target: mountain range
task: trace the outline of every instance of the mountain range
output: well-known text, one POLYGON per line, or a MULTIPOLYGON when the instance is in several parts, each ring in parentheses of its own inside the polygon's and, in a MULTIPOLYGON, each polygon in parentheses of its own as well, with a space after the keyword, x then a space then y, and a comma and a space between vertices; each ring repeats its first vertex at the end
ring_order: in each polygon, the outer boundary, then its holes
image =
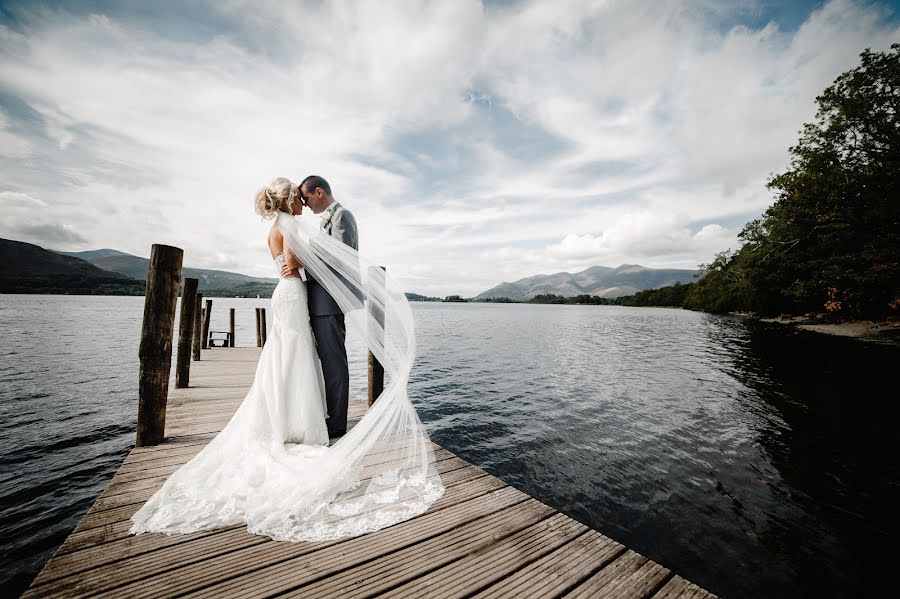
MULTIPOLYGON (((108 248, 78 252, 57 252, 24 242, 0 239, 0 293, 47 293, 144 295, 149 259, 108 248)), ((618 267, 594 266, 575 273, 565 272, 535 275, 512 282, 504 282, 476 296, 475 301, 503 297, 518 301, 526 301, 538 295, 550 294, 568 297, 587 295, 609 298, 631 295, 639 291, 694 281, 698 271, 679 269, 655 269, 626 264, 618 267)), ((254 277, 228 271, 185 267, 182 276, 198 279, 200 291, 207 296, 270 297, 278 279, 254 277)))
POLYGON ((29 243, 4 239, 0 239, 0 292, 9 293, 95 294, 112 295, 144 295, 145 284, 126 275, 100 268, 85 260, 51 251, 29 243))
MULTIPOLYGON (((107 248, 80 252, 65 252, 49 250, 32 244, 13 240, 0 239, 0 293, 39 293, 144 295, 149 259, 107 248)), ((198 278, 199 291, 208 296, 225 296, 270 297, 278 280, 274 278, 261 278, 220 270, 185 267, 182 272, 184 277, 198 278)))
MULTIPOLYGON (((184 267, 182 277, 198 279, 198 290, 206 295, 217 294, 227 295, 252 296, 258 295, 268 298, 279 280, 275 278, 260 278, 222 270, 184 267)), ((134 279, 145 281, 149 265, 149 259, 136 256, 115 250, 107 248, 82 252, 58 252, 65 255, 82 259, 100 268, 129 276, 134 279)))
POLYGON ((526 301, 538 295, 550 294, 568 297, 587 295, 609 298, 631 295, 643 290, 669 286, 678 283, 691 283, 700 271, 681 269, 654 269, 632 264, 624 264, 616 268, 604 266, 593 266, 576 273, 562 272, 551 274, 539 274, 512 282, 505 282, 479 294, 474 299, 481 300, 505 297, 517 301, 526 301))

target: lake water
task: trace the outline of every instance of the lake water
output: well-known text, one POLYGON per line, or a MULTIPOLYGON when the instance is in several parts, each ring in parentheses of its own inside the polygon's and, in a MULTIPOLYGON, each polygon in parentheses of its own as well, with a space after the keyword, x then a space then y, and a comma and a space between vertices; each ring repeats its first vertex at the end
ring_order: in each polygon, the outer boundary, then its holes
MULTIPOLYGON (((793 331, 785 327, 678 310, 648 308, 414 303, 419 349, 409 393, 435 441, 537 498, 725 597, 825 596, 848 597, 893 590, 892 573, 900 539, 900 437, 896 433, 900 404, 900 348, 793 331)), ((137 355, 143 297, 0 295, 0 548, 3 596, 20 593, 84 514, 133 446, 137 404, 137 355)), ((227 308, 237 309, 237 345, 255 345, 254 306, 268 306, 268 299, 213 299, 212 330, 227 330, 227 308)), ((351 385, 360 396, 365 392, 365 353, 351 343, 351 385)))

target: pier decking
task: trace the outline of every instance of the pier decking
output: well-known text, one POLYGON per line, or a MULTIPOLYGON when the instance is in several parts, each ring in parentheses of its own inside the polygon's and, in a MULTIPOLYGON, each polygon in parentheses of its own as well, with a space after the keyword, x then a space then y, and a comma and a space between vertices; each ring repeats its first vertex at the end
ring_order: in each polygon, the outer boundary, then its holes
MULTIPOLYGON (((98 597, 372 597, 602 597, 707 598, 715 596, 633 551, 553 509, 436 445, 435 456, 447 493, 423 515, 374 533, 339 541, 289 543, 247 533, 244 525, 184 535, 145 534, 129 537, 130 517, 176 469, 189 460, 228 422, 250 386, 260 350, 256 348, 204 349, 202 361, 191 364, 191 388, 170 390, 164 444, 133 449, 99 498, 36 578, 23 597, 85 596, 98 597)), ((357 422, 366 410, 365 401, 352 401, 350 419, 357 422)))

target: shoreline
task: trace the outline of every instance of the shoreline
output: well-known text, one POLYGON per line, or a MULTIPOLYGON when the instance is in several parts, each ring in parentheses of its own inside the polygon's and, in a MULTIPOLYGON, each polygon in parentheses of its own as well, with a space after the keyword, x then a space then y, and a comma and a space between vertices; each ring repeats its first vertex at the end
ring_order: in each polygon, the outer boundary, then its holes
POLYGON ((843 337, 896 345, 900 345, 900 319, 888 319, 883 321, 861 320, 855 320, 840 322, 824 322, 816 315, 812 315, 766 318, 759 317, 751 313, 731 312, 729 315, 752 319, 762 322, 779 324, 792 327, 796 329, 832 336, 843 337))

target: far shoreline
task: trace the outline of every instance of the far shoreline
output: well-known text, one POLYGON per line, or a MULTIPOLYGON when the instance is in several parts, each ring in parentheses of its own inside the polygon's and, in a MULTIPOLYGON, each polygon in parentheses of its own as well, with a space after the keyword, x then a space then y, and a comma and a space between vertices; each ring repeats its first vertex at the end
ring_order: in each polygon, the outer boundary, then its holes
MULTIPOLYGON (((864 320, 851 320, 840 322, 822 322, 822 314, 812 314, 797 316, 762 317, 749 312, 731 312, 720 314, 698 310, 705 314, 736 317, 766 323, 788 326, 801 330, 836 337, 842 337, 900 346, 900 318, 895 317, 880 321, 864 320)), ((681 306, 630 306, 611 304, 597 304, 534 302, 512 302, 456 301, 409 299, 410 303, 465 304, 524 305, 619 307, 652 308, 661 308, 687 310, 681 306)), ((102 294, 80 293, 16 292, 0 292, 0 295, 20 296, 29 295, 44 295, 78 297, 144 297, 145 294, 102 294)), ((208 299, 270 299, 269 295, 256 297, 217 295, 210 295, 208 299)))
POLYGON ((900 345, 900 318, 890 318, 881 321, 865 320, 850 320, 839 322, 823 322, 820 315, 814 315, 767 317, 761 317, 751 313, 741 312, 731 312, 727 315, 754 320, 760 322, 777 324, 791 327, 800 330, 837 337, 844 337, 894 345, 900 345))

